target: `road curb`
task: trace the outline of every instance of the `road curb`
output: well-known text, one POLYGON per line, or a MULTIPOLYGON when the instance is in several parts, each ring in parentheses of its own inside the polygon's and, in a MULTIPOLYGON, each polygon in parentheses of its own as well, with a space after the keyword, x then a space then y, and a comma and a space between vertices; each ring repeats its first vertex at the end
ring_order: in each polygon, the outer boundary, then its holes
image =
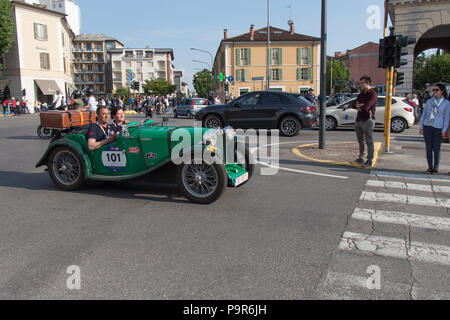
MULTIPOLYGON (((354 163, 350 162, 344 162, 328 160, 323 160, 310 157, 302 153, 301 150, 302 149, 313 146, 318 145, 318 143, 308 144, 297 146, 292 149, 292 152, 297 156, 304 159, 315 162, 328 164, 330 165, 343 166, 370 170, 376 167, 381 152, 382 146, 381 142, 374 143, 375 150, 374 155, 373 166, 366 168, 359 164, 354 163)), ((343 142, 329 143, 332 144, 345 144, 352 143, 348 141, 347 142, 343 142)))

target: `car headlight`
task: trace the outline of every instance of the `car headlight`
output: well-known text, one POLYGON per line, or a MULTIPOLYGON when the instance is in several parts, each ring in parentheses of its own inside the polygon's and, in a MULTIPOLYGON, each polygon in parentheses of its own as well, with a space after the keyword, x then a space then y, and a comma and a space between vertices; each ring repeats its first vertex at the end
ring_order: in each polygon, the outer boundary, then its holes
POLYGON ((235 131, 234 130, 231 126, 228 126, 224 128, 223 131, 225 133, 226 139, 230 141, 230 140, 234 140, 235 135, 235 131))
POLYGON ((206 144, 216 146, 217 144, 217 136, 223 133, 222 132, 220 129, 211 129, 207 131, 206 131, 203 136, 203 143, 206 144))

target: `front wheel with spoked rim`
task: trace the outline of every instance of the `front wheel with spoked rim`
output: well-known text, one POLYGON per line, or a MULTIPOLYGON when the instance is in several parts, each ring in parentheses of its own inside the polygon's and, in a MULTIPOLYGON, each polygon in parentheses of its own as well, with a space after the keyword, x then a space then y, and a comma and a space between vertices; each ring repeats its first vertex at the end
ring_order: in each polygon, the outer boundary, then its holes
POLYGON ((83 165, 79 156, 74 150, 68 147, 58 147, 53 149, 48 159, 48 167, 50 176, 55 185, 59 188, 65 190, 76 190, 81 188, 85 182, 84 177, 83 165))
POLYGON ((279 128, 280 131, 283 136, 292 137, 297 136, 301 128, 301 126, 300 122, 296 117, 292 116, 286 116, 280 121, 279 128))
POLYGON ((330 131, 335 130, 336 130, 337 126, 337 122, 335 118, 327 115, 325 125, 326 130, 330 131))
POLYGON ((394 133, 401 133, 405 130, 407 129, 407 122, 402 118, 398 117, 391 119, 391 131, 394 133))
POLYGON ((225 190, 227 183, 227 174, 224 165, 213 163, 208 163, 202 160, 200 164, 196 164, 193 159, 188 162, 182 164, 177 167, 176 174, 177 182, 179 187, 187 199, 193 203, 202 204, 209 204, 218 200, 225 190))

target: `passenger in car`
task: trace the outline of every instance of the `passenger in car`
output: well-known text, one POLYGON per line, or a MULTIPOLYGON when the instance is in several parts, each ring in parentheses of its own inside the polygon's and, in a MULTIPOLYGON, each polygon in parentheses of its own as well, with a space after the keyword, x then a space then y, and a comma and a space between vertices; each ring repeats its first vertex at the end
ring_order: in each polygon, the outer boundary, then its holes
POLYGON ((96 112, 97 114, 97 122, 91 125, 88 131, 87 137, 88 143, 88 150, 92 151, 96 150, 104 146, 115 142, 117 138, 117 134, 112 133, 109 127, 108 122, 110 118, 109 110, 105 107, 99 107, 96 112))
POLYGON ((122 131, 122 126, 127 124, 130 122, 127 120, 125 120, 125 115, 122 107, 118 106, 111 109, 111 115, 113 119, 112 123, 109 127, 109 131, 113 134, 120 134, 122 131))

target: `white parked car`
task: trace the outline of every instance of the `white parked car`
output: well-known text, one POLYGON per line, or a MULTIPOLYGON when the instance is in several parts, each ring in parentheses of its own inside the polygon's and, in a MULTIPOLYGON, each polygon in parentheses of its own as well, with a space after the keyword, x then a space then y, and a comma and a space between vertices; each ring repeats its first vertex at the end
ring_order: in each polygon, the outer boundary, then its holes
MULTIPOLYGON (((351 99, 337 106, 327 108, 326 117, 326 130, 334 130, 339 127, 354 127, 357 115, 357 110, 350 107, 354 104, 356 99, 351 99)), ((391 131, 394 133, 400 133, 414 125, 415 120, 413 107, 409 104, 405 98, 399 97, 392 97, 391 126, 391 131)), ((375 128, 384 128, 385 110, 386 96, 379 96, 375 116, 375 128)))

